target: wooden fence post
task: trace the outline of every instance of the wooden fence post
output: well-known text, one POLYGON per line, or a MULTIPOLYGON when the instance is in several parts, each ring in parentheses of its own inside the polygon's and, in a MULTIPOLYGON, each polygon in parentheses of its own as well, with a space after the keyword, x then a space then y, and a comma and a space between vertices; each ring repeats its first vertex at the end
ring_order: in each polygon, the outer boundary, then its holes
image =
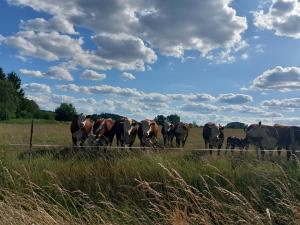
POLYGON ((32 150, 32 146, 33 132, 33 125, 34 121, 32 118, 31 125, 30 136, 29 151, 29 163, 31 160, 32 150))

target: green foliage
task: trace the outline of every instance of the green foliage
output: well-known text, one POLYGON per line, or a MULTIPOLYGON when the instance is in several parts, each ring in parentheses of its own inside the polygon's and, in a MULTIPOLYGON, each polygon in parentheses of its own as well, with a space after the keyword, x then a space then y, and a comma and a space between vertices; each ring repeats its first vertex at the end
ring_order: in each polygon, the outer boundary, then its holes
POLYGON ((77 113, 75 107, 71 104, 65 103, 61 103, 61 104, 57 109, 56 107, 55 114, 56 114, 55 119, 59 121, 71 121, 77 113))
POLYGON ((0 67, 0 80, 5 80, 6 78, 6 74, 5 74, 3 69, 0 67))
POLYGON ((11 72, 6 75, 4 71, 0 66, 0 74, 1 88, 0 92, 1 96, 0 107, 0 119, 5 120, 17 117, 18 118, 30 118, 53 119, 54 117, 52 112, 52 114, 40 112, 39 106, 35 101, 27 99, 24 95, 24 91, 21 86, 21 80, 19 76, 15 72, 11 72))
POLYGON ((19 107, 17 114, 17 117, 22 118, 28 118, 37 117, 39 113, 40 110, 39 107, 35 101, 27 99, 28 98, 22 98, 20 102, 19 107))
POLYGON ((43 110, 39 110, 39 111, 36 116, 36 118, 40 119, 49 120, 55 120, 55 116, 56 116, 55 112, 43 110))
POLYGON ((96 119, 105 118, 110 118, 114 120, 120 120, 121 116, 117 114, 109 113, 102 113, 100 114, 94 114, 91 116, 94 121, 98 120, 96 119))
POLYGON ((6 120, 15 117, 15 116, 17 109, 19 100, 13 87, 12 84, 6 81, 0 80, 0 120, 6 120))
POLYGON ((6 80, 12 84, 16 91, 19 97, 19 98, 23 98, 24 96, 24 91, 21 87, 21 80, 18 75, 14 72, 11 72, 7 74, 6 80))
POLYGON ((155 122, 159 125, 163 125, 164 123, 167 119, 164 115, 157 115, 154 120, 155 120, 155 122))
POLYGON ((176 114, 172 114, 168 116, 167 115, 167 120, 171 123, 175 124, 180 122, 180 116, 179 116, 176 114))
POLYGON ((246 125, 245 123, 237 122, 232 122, 228 123, 225 127, 227 128, 236 129, 243 129, 247 126, 246 125))

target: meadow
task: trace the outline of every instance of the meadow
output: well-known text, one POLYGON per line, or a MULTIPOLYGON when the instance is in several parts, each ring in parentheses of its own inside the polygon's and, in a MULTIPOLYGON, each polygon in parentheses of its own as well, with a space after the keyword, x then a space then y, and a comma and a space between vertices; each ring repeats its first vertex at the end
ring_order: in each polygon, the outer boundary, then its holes
MULTIPOLYGON (((28 160, 27 147, 8 146, 9 143, 29 143, 30 123, 0 123, 0 158, 1 162, 0 171, 0 224, 144 224, 171 224, 175 225, 196 224, 300 224, 300 169, 297 161, 291 162, 286 161, 285 154, 280 157, 274 155, 271 159, 257 160, 254 154, 249 152, 241 157, 237 150, 234 155, 221 153, 220 157, 215 153, 211 156, 204 152, 191 150, 204 147, 200 128, 193 128, 186 145, 186 150, 166 150, 158 152, 134 150, 130 151, 112 149, 105 153, 101 152, 89 154, 82 150, 73 152, 68 148, 71 142, 68 123, 47 124, 43 122, 37 122, 34 127, 33 144, 55 144, 65 146, 60 148, 34 148, 31 161, 28 160)), ((245 136, 242 130, 225 129, 225 135, 245 136)))

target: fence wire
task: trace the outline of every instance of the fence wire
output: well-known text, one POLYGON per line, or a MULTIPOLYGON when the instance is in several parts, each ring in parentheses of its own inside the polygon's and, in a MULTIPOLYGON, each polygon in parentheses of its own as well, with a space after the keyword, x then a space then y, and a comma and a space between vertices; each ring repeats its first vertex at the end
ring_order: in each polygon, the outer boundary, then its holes
MULTIPOLYGON (((113 149, 143 149, 164 150, 171 150, 184 151, 182 150, 189 151, 219 151, 221 152, 232 151, 254 152, 259 151, 255 149, 238 149, 240 148, 232 149, 228 149, 224 148, 218 149, 195 148, 187 148, 181 147, 177 148, 171 147, 158 146, 154 146, 136 147, 137 146, 132 147, 124 146, 126 147, 120 146, 85 146, 87 145, 81 146, 71 146, 61 145, 41 144, 34 144, 33 143, 32 148, 80 148, 89 148, 93 149, 97 148, 102 149, 100 148, 113 149)), ((260 151, 269 152, 288 151, 292 151, 295 153, 300 153, 300 150, 294 150, 288 149, 290 150, 282 149, 270 149, 268 150, 259 150, 260 151)), ((9 146, 30 147, 30 144, 27 144, 11 143, 9 144, 0 144, 0 146, 9 146)))

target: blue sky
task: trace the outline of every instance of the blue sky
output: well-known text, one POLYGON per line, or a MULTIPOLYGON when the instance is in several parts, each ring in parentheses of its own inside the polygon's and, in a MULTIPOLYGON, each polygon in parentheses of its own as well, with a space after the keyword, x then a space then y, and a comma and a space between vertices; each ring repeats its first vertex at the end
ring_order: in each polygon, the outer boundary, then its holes
POLYGON ((299 110, 300 106, 300 2, 296 0, 251 1, 239 0, 189 0, 185 1, 133 0, 90 1, 78 0, 0 0, 0 65, 7 72, 14 70, 20 75, 27 97, 36 100, 42 109, 54 110, 61 102, 72 102, 80 112, 90 113, 113 112, 138 119, 152 118, 158 114, 178 113, 184 121, 202 123, 209 121, 224 123, 237 120, 248 123, 260 121, 270 124, 275 123, 300 124, 299 110))

